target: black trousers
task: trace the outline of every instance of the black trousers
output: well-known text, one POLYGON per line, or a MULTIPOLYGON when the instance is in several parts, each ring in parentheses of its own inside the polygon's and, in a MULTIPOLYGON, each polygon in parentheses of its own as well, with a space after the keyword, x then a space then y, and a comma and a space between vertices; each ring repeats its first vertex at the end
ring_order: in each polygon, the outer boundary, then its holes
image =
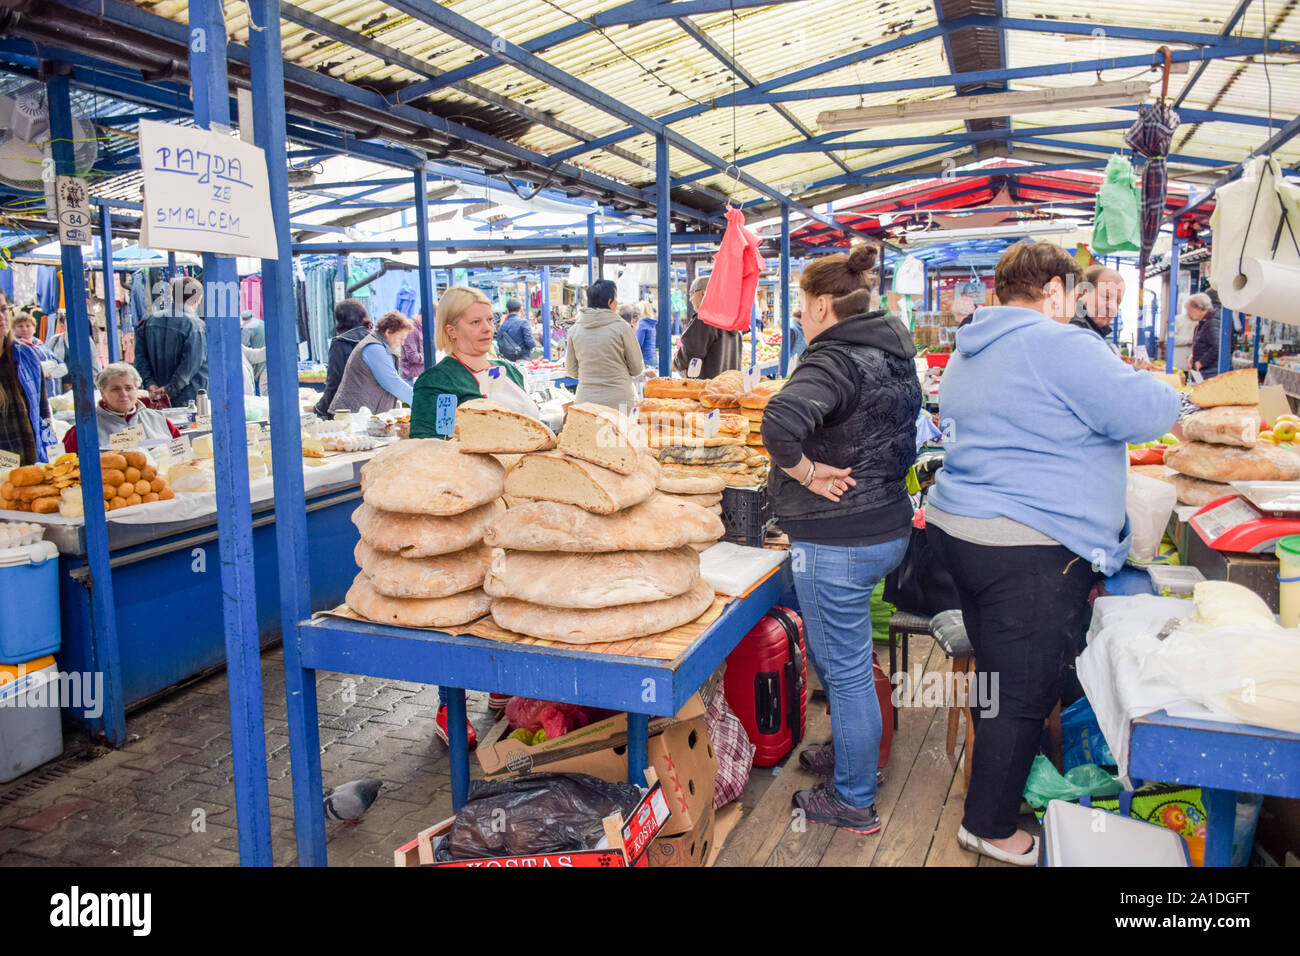
POLYGON ((977 690, 993 696, 991 702, 981 697, 975 728, 970 789, 966 797, 963 824, 969 833, 987 839, 1003 839, 1015 833, 1022 794, 1046 719, 1066 688, 1068 669, 1082 646, 1091 614, 1086 600, 1099 575, 1089 563, 1061 546, 996 547, 974 544, 952 537, 931 524, 926 530, 932 549, 951 574, 958 590, 965 629, 975 651, 977 690))

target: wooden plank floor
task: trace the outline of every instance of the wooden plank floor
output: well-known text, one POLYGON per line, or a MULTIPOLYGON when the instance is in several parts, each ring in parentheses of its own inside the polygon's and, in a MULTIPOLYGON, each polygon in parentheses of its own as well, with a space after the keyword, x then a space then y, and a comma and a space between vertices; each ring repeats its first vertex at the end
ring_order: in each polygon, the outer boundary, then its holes
MULTIPOLYGON (((776 768, 755 768, 741 803, 745 814, 723 847, 716 866, 967 866, 1003 865, 964 850, 955 842, 966 792, 962 772, 964 725, 959 727, 955 756, 946 753, 947 711, 944 707, 905 706, 899 708, 899 725, 895 733, 885 782, 878 792, 877 809, 884 827, 870 837, 812 823, 796 826, 790 801, 795 791, 813 787, 819 780, 798 768, 797 752, 776 768)), ((915 679, 919 673, 944 674, 950 667, 947 659, 928 636, 912 636, 908 655, 915 679)), ((830 738, 830 724, 824 696, 818 694, 809 701, 805 746, 816 746, 830 738)), ((1030 816, 1020 824, 1037 833, 1030 816)))

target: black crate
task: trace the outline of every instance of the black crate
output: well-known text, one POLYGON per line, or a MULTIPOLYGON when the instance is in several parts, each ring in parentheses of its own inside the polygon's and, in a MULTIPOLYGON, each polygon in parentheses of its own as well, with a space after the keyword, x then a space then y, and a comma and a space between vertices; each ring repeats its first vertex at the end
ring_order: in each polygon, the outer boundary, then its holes
POLYGON ((725 529, 724 540, 752 547, 763 547, 768 527, 773 523, 774 517, 770 496, 765 486, 755 487, 725 487, 722 496, 722 518, 725 529))

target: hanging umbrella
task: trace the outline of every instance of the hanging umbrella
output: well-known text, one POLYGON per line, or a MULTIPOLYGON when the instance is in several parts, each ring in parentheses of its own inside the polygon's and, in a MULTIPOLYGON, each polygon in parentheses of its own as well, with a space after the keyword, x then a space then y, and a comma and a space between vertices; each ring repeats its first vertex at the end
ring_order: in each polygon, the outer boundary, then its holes
POLYGON ((1165 58, 1164 77, 1161 99, 1153 104, 1143 104, 1138 107, 1138 119, 1125 135, 1125 142, 1135 153, 1148 158, 1142 177, 1141 236, 1140 268, 1143 275, 1164 214, 1167 194, 1167 158, 1174 132, 1180 123, 1178 115, 1166 102, 1171 51, 1166 47, 1161 47, 1165 58))

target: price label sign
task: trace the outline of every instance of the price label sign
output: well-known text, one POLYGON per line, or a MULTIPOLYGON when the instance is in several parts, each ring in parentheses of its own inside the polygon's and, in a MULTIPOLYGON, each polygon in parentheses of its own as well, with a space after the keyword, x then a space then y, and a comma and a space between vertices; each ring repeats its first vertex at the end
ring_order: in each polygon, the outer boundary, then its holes
POLYGON ((714 409, 708 413, 704 418, 702 430, 702 437, 709 438, 716 437, 720 429, 720 414, 718 410, 714 409))
POLYGON ((211 414, 202 414, 196 415, 195 424, 195 428, 201 430, 211 428, 211 414))
POLYGON ((258 441, 260 434, 260 429, 257 423, 246 423, 246 444, 254 444, 258 441))
POLYGON ((0 451, 0 472, 7 472, 20 466, 21 458, 18 454, 6 451, 0 451))
POLYGON ((174 462, 180 463, 191 460, 194 456, 189 438, 185 436, 170 440, 167 445, 168 456, 174 462))
POLYGON ((699 358, 692 358, 688 364, 686 375, 689 378, 699 378, 702 367, 702 360, 699 358))
POLYGON ((145 440, 145 434, 143 428, 139 426, 131 426, 110 436, 109 447, 117 450, 133 448, 145 440))
POLYGON ((438 435, 450 436, 454 433, 457 404, 457 396, 450 394, 441 394, 436 398, 435 431, 438 435))
POLYGON ((747 392, 753 392, 757 387, 759 380, 759 367, 752 365, 744 369, 742 377, 744 390, 747 392))
POLYGON ((1149 362, 1150 360, 1148 352, 1145 346, 1137 346, 1135 352, 1137 360, 1144 362, 1149 362))

